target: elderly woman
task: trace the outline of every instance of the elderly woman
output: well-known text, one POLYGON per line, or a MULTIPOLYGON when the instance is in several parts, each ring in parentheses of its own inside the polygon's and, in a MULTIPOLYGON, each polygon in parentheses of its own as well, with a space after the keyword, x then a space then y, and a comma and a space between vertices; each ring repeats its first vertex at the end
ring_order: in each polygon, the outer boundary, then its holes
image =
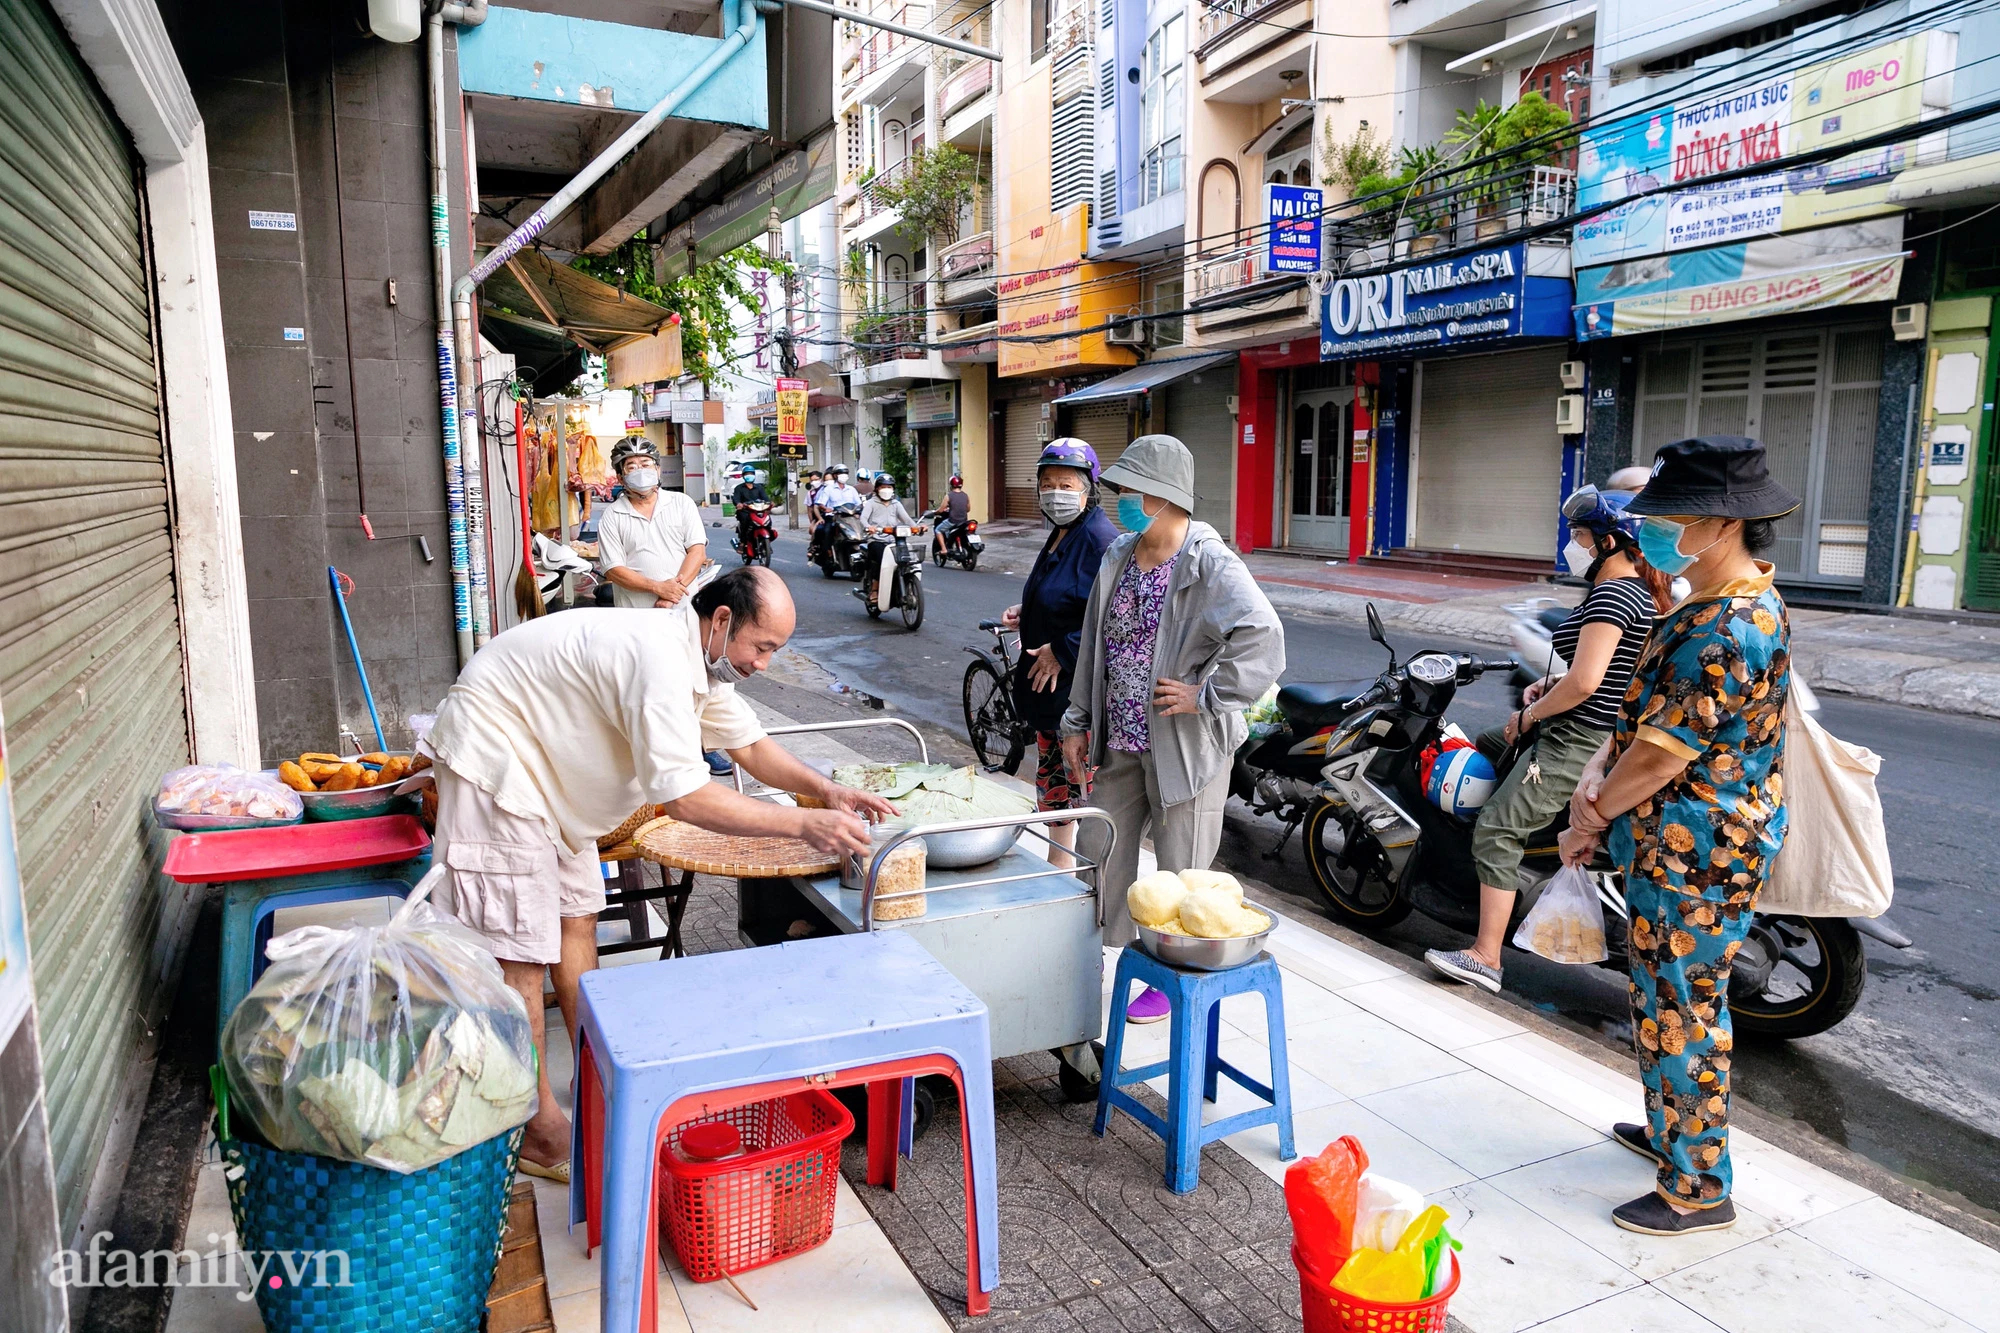
POLYGON ((1613 1210, 1615 1224, 1630 1231, 1667 1236, 1729 1228, 1735 1221, 1728 1137, 1732 1036, 1728 1000, 1731 966, 1750 927, 1759 892, 1785 835, 1783 706, 1790 686, 1789 621, 1769 564, 1754 558, 1773 542, 1772 521, 1796 509, 1799 499, 1769 477, 1762 444, 1742 437, 1718 436, 1673 442, 1660 450, 1653 477, 1627 511, 1644 517, 1638 543, 1648 563, 1668 576, 1686 574, 1693 591, 1658 623, 1606 745, 1579 782, 1561 852, 1567 864, 1585 863, 1608 834, 1610 857, 1625 871, 1632 1007, 1649 1121, 1613 1127, 1617 1140, 1658 1165, 1656 1190, 1613 1210))
MULTIPOLYGON (((1046 445, 1037 463, 1039 507, 1053 527, 1027 578, 1021 602, 1003 612, 1003 625, 1019 631, 1021 653, 1011 686, 1017 716, 1035 731, 1037 744, 1036 794, 1038 811, 1062 810, 1085 804, 1091 791, 1087 773, 1073 783, 1064 766, 1059 729, 1069 698, 1088 603, 1106 549, 1118 533, 1100 506, 1098 493, 1099 461, 1093 448, 1081 439, 1061 438, 1046 445)), ((1053 827, 1050 837, 1067 847, 1073 845, 1074 823, 1053 827)), ((1057 853, 1051 861, 1065 865, 1069 858, 1057 853)))
MULTIPOLYGON (((1108 812, 1116 828, 1114 851, 1100 879, 1099 914, 1105 945, 1121 946, 1137 938, 1125 901, 1137 870, 1140 841, 1150 833, 1160 870, 1207 869, 1219 845, 1230 763, 1247 730, 1241 714, 1277 680, 1285 666, 1284 633, 1278 617, 1244 565, 1210 525, 1192 519, 1194 470, 1191 452, 1175 437, 1149 434, 1133 441, 1101 480, 1119 492, 1119 520, 1129 530, 1110 545, 1097 575, 1084 619, 1069 704, 1061 725, 1066 766, 1074 781, 1095 768, 1094 803, 1108 812)), ((1159 1021, 1171 1011, 1165 996, 1150 988, 1127 1009, 1130 1022, 1159 1021)))

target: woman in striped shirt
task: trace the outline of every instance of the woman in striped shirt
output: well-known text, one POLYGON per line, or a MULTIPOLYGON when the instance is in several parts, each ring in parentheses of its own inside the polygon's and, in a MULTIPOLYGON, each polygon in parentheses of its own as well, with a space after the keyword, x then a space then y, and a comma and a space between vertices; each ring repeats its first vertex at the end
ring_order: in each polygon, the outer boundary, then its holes
POLYGON ((1533 746, 1509 770, 1479 814, 1472 841, 1473 859, 1481 881, 1479 931, 1469 950, 1428 950, 1426 960, 1443 974, 1498 993, 1502 977, 1501 950, 1518 891, 1518 873, 1527 839, 1548 825, 1565 808, 1585 768, 1610 734, 1655 618, 1671 603, 1668 579, 1645 563, 1636 546, 1637 522, 1623 515, 1631 497, 1585 486, 1562 506, 1573 535, 1564 556, 1572 572, 1591 582, 1586 597, 1553 634, 1552 651, 1570 665, 1565 675, 1538 681, 1525 692, 1522 706, 1497 733, 1482 737, 1482 749, 1513 745, 1528 736, 1533 746))

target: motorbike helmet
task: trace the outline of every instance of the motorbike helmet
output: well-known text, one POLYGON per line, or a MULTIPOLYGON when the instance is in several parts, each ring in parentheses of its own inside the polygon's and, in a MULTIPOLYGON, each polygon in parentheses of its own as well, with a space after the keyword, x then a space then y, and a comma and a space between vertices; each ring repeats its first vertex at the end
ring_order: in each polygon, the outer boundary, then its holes
POLYGON ((894 477, 885 471, 875 473, 872 479, 872 485, 878 488, 887 486, 893 489, 895 485, 894 477))
POLYGON ((1438 752, 1424 777, 1425 794, 1431 803, 1447 813, 1468 819, 1474 818, 1493 793, 1498 784, 1497 773, 1491 761, 1477 749, 1467 745, 1438 752))
POLYGON ((963 478, 957 475, 953 475, 948 482, 949 489, 956 490, 963 489, 964 483, 963 478))
POLYGON ((1063 466, 1085 471, 1094 485, 1098 481, 1101 471, 1097 455, 1093 447, 1083 440, 1072 437, 1054 439, 1046 446, 1037 460, 1036 471, 1038 478, 1042 468, 1049 466, 1063 466))
POLYGON ((636 455, 643 455, 650 458, 657 464, 660 460, 659 453, 651 441, 642 436, 625 436, 613 449, 610 461, 614 474, 622 477, 626 461, 636 455))
POLYGON ((1636 542, 1640 519, 1626 515, 1626 511, 1633 498, 1630 494, 1614 491, 1600 491, 1595 485, 1584 485, 1571 494, 1562 504, 1562 514, 1572 527, 1581 527, 1599 535, 1621 533, 1636 542))

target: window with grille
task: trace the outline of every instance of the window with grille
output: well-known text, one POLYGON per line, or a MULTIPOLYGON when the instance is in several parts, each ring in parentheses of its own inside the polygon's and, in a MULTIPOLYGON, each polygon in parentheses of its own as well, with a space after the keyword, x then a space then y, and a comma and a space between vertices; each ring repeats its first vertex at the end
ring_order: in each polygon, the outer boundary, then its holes
POLYGON ((1141 129, 1141 204, 1150 203, 1182 188, 1185 16, 1176 14, 1160 25, 1148 39, 1143 55, 1140 111, 1141 129))

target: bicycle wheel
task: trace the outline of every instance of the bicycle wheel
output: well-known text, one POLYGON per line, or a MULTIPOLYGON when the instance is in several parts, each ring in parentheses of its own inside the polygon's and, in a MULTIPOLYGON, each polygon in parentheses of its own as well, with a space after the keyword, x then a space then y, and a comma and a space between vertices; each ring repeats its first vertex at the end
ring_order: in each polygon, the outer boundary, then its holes
POLYGON ((980 656, 967 667, 963 682, 962 698, 970 742, 982 766, 989 770, 996 770, 1005 764, 1014 742, 1015 716, 1006 681, 991 660, 980 656))

